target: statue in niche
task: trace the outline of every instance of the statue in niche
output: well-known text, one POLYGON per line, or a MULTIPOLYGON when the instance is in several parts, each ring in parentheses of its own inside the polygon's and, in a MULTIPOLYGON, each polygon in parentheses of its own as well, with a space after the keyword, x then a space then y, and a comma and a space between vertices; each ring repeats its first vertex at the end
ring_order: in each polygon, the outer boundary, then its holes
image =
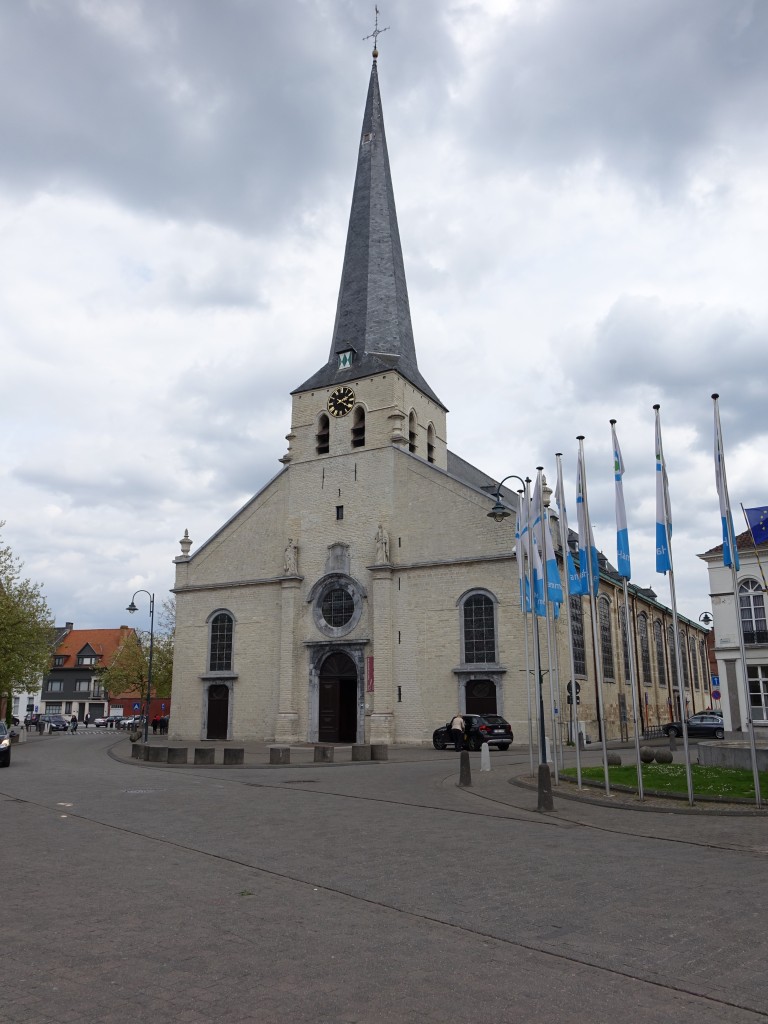
POLYGON ((294 543, 293 539, 289 538, 288 542, 285 548, 284 555, 284 571, 286 575, 296 575, 298 572, 298 545, 294 543))
POLYGON ((376 564, 389 564, 390 559, 389 546, 389 535, 380 522, 376 536, 376 564))

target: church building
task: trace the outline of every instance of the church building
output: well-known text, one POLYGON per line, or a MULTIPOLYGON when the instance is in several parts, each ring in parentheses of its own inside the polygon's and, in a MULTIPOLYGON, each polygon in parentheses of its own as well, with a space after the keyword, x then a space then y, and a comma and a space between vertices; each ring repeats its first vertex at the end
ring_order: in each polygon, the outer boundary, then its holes
MULTIPOLYGON (((500 714, 511 722, 518 741, 529 739, 525 618, 520 609, 513 517, 500 525, 488 518, 496 488, 494 481, 447 449, 447 408, 426 380, 417 359, 389 164, 375 53, 365 107, 336 317, 327 361, 292 392, 292 416, 281 471, 195 552, 186 533, 176 563, 176 631, 170 736, 187 740, 212 739, 344 743, 359 742, 424 744, 456 711, 500 714)), ((607 720, 618 735, 627 701, 621 658, 613 656, 613 637, 640 644, 637 623, 622 632, 619 609, 620 582, 603 573, 609 607, 603 627, 603 666, 615 662, 614 699, 605 698, 607 720)), ((578 597, 577 602, 582 715, 595 739, 597 728, 589 627, 584 630, 578 597)), ((645 715, 669 721, 672 689, 650 669, 640 706, 645 715)), ((634 610, 660 611, 654 593, 633 590, 634 610)), ((570 664, 562 616, 556 631, 560 666, 570 664)), ((502 488, 502 499, 514 509, 517 496, 502 488)), ((646 620, 646 645, 654 626, 646 620)))

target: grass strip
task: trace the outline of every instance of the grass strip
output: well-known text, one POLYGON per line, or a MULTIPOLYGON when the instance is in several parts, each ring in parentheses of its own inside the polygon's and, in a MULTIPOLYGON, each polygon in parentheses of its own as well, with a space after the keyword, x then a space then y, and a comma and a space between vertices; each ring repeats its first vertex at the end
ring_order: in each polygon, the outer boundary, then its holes
MULTIPOLYGON (((752 771, 714 766, 703 766, 693 764, 691 769, 694 794, 723 800, 754 799, 754 787, 752 771)), ((667 765, 653 763, 642 765, 644 791, 662 794, 687 794, 685 766, 680 764, 667 765)), ((609 766, 609 780, 611 784, 626 786, 638 790, 636 765, 609 766)), ((582 768, 582 778, 604 782, 602 766, 582 768)), ((768 773, 760 772, 759 777, 762 797, 768 799, 768 773)), ((567 768, 560 773, 570 778, 576 778, 576 768, 567 768)))

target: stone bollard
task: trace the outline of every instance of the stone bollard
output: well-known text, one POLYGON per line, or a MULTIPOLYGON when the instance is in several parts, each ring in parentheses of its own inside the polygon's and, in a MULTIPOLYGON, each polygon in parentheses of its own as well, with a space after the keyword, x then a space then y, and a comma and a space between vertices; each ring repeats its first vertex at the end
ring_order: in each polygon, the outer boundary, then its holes
POLYGON ((144 760, 144 755, 143 753, 144 749, 143 744, 136 743, 132 746, 131 750, 131 754, 132 758, 137 759, 144 760))
POLYGON ((167 764, 187 764, 188 758, 188 749, 185 747, 169 747, 167 750, 167 764))
POLYGON ((677 747, 676 736, 673 734, 669 734, 669 750, 673 752, 676 751, 677 747))
POLYGON ((538 769, 538 799, 537 810, 541 812, 546 811, 553 811, 554 807, 551 774, 548 764, 541 763, 538 769))
POLYGON ((148 746, 146 748, 147 752, 146 761, 155 762, 167 763, 168 755, 168 748, 159 746, 148 746))
POLYGON ((655 753, 653 748, 646 746, 640 747, 640 758, 643 763, 652 763, 654 759, 655 753))
POLYGON ((244 748, 224 748, 223 753, 223 765, 240 765, 244 764, 244 748))
POLYGON ((673 754, 671 750, 658 749, 655 753, 655 759, 658 764, 671 764, 673 761, 673 754))
POLYGON ((314 763, 332 763, 334 760, 334 747, 329 745, 319 745, 314 748, 314 763))
POLYGON ((207 747, 203 748, 195 748, 193 764, 199 765, 213 765, 215 762, 215 748, 211 747, 207 747))
POLYGON ((366 761, 371 761, 371 744, 353 744, 351 750, 352 751, 351 756, 353 762, 366 761))
POLYGON ((620 755, 616 753, 611 752, 606 754, 606 759, 608 766, 615 766, 617 767, 622 765, 622 759, 620 755))
POLYGON ((371 744, 371 761, 388 761, 388 744, 371 744))
POLYGON ((485 741, 481 746, 481 772, 490 772, 491 768, 489 746, 485 741))
POLYGON ((472 787, 469 753, 468 751, 462 751, 460 754, 460 772, 458 785, 461 787, 472 787))
POLYGON ((286 746, 270 746, 269 751, 270 755, 269 762, 272 765, 285 765, 290 764, 290 747, 286 746))

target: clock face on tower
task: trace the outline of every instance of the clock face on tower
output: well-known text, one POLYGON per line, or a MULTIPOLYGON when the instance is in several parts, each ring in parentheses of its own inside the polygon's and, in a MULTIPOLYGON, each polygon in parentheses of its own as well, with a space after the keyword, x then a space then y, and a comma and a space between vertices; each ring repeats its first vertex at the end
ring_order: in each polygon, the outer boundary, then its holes
POLYGON ((339 417, 347 415, 351 410, 355 402, 355 395, 353 390, 347 386, 343 386, 336 389, 330 394, 327 404, 328 411, 335 417, 339 417))

